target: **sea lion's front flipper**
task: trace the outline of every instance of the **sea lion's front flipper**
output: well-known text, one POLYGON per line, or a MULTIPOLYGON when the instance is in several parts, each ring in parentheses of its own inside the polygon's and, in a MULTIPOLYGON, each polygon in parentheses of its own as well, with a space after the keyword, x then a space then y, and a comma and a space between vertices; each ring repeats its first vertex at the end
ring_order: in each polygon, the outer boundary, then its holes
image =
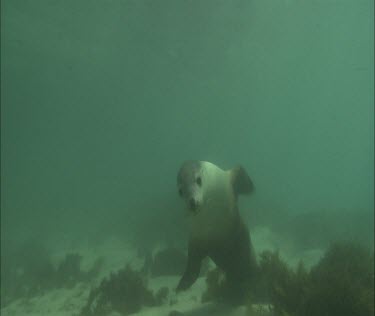
POLYGON ((238 166, 230 170, 231 177, 231 181, 234 191, 236 195, 241 194, 251 194, 255 189, 255 187, 252 181, 245 170, 242 166, 238 166))
POLYGON ((195 282, 199 275, 202 261, 206 256, 205 251, 198 244, 191 240, 189 240, 188 253, 188 259, 186 268, 184 273, 176 289, 177 292, 185 290, 189 288, 195 282))

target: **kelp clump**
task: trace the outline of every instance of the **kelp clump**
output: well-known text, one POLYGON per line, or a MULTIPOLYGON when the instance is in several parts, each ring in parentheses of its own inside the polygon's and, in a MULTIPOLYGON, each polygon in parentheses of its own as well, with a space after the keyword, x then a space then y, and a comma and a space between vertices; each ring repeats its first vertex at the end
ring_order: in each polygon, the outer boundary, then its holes
POLYGON ((309 277, 309 286, 304 305, 304 315, 309 316, 321 315, 360 316, 367 316, 374 315, 374 256, 361 247, 350 243, 337 243, 329 248, 319 263, 311 269, 309 277))
POLYGON ((51 261, 50 256, 47 250, 39 244, 33 243, 28 243, 21 246, 4 247, 4 251, 2 248, 1 265, 1 306, 4 307, 14 300, 20 298, 29 298, 37 294, 43 293, 44 291, 54 287, 55 269, 51 261))
MULTIPOLYGON (((295 270, 281 259, 278 252, 265 251, 260 254, 258 277, 256 281, 254 292, 246 303, 271 304, 275 316, 319 316, 323 315, 336 316, 370 316, 374 314, 374 256, 360 246, 349 243, 335 243, 329 247, 322 259, 308 271, 301 262, 295 270)), ((226 289, 225 278, 221 271, 217 269, 209 272, 206 277, 207 289, 202 297, 202 301, 221 300, 225 299, 226 289)))
MULTIPOLYGON (((277 252, 267 251, 261 254, 261 262, 260 267, 257 267, 257 278, 245 288, 249 289, 246 293, 242 293, 239 301, 234 302, 236 304, 249 304, 250 301, 258 303, 267 303, 269 302, 278 295, 284 293, 286 288, 290 285, 290 268, 282 261, 281 261, 277 252)), ((226 279, 226 275, 220 268, 216 267, 208 272, 206 276, 206 291, 202 294, 201 301, 204 302, 211 301, 233 303, 233 291, 226 279)))
POLYGON ((276 315, 305 316, 319 316, 323 315, 338 316, 369 316, 374 314, 374 269, 374 258, 370 253, 360 246, 344 242, 331 245, 321 260, 308 272, 301 262, 296 270, 291 269, 285 262, 281 260, 277 252, 262 252, 260 263, 260 275, 257 287, 258 300, 271 302, 276 315))
POLYGON ((81 261, 82 257, 77 253, 68 253, 57 265, 53 265, 50 253, 42 245, 30 242, 22 246, 9 248, 5 249, 2 254, 1 275, 1 306, 4 307, 14 300, 21 298, 30 298, 55 288, 72 287, 79 282, 92 280, 98 273, 102 263, 99 259, 89 271, 83 271, 81 268, 81 261))
POLYGON ((278 251, 273 252, 269 251, 264 251, 260 256, 259 267, 259 271, 254 300, 259 303, 272 303, 275 315, 284 315, 286 311, 291 315, 300 315, 303 309, 303 305, 306 298, 306 293, 308 285, 308 273, 301 261, 296 270, 296 271, 289 267, 286 262, 281 259, 278 251))
POLYGON ((165 299, 168 293, 168 288, 161 288, 155 296, 152 291, 148 289, 146 280, 141 273, 134 270, 128 265, 126 267, 112 274, 107 278, 103 279, 99 286, 91 290, 89 296, 87 304, 83 308, 81 312, 81 316, 104 316, 114 311, 123 315, 127 315, 138 312, 143 306, 153 306, 160 305, 165 299))

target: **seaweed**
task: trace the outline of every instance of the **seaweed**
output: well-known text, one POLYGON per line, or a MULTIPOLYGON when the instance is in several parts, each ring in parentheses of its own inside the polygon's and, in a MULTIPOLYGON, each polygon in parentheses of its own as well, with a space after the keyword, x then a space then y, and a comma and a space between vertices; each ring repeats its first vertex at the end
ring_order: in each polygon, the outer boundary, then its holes
POLYGON ((115 311, 123 315, 128 315, 139 311, 144 306, 153 306, 160 305, 166 299, 168 292, 168 288, 161 288, 155 297, 153 293, 147 286, 147 281, 140 272, 133 270, 128 264, 126 267, 116 272, 112 272, 109 277, 102 280, 99 286, 91 290, 89 296, 87 303, 81 311, 81 316, 102 316, 106 315, 110 312, 115 311))
POLYGON ((2 253, 1 276, 1 305, 2 307, 7 305, 15 299, 20 298, 28 298, 40 293, 42 293, 47 289, 53 287, 54 273, 54 267, 51 261, 47 250, 39 244, 32 243, 28 243, 20 247, 7 249, 2 253))
POLYGON ((260 263, 260 276, 258 286, 258 299, 272 303, 276 315, 307 316, 334 315, 347 316, 369 316, 374 314, 374 274, 373 270, 374 258, 365 249, 358 245, 346 242, 332 244, 327 250, 321 260, 308 272, 301 262, 295 270, 291 269, 286 263, 281 260, 277 252, 262 252, 260 263))
POLYGON ((308 272, 301 261, 295 271, 288 266, 286 262, 281 259, 278 252, 265 251, 260 255, 259 274, 256 286, 256 290, 255 301, 263 303, 271 302, 276 315, 281 315, 286 312, 292 315, 298 315, 304 302, 307 289, 308 276, 308 272))
POLYGON ((256 266, 248 273, 252 275, 251 279, 245 276, 234 279, 227 278, 226 274, 217 266, 206 274, 206 289, 201 298, 202 302, 214 301, 234 305, 250 305, 253 303, 260 303, 269 302, 271 287, 282 289, 285 282, 285 271, 288 271, 287 266, 280 264, 278 254, 274 254, 270 252, 266 252, 262 254, 263 260, 263 267, 256 266))
MULTIPOLYGON (((338 316, 369 316, 374 314, 374 255, 359 245, 346 242, 332 244, 326 251, 322 259, 308 271, 301 261, 295 270, 281 259, 277 251, 264 251, 260 255, 258 275, 254 292, 249 295, 246 305, 257 304, 268 304, 272 306, 272 312, 277 316, 287 315, 292 316, 319 316, 323 315, 338 316)), ((220 301, 226 298, 226 283, 222 273, 218 268, 209 272, 206 277, 207 289, 202 296, 202 301, 216 300, 220 301)))
POLYGON ((303 313, 307 316, 324 315, 324 314, 346 316, 369 316, 374 314, 374 256, 363 248, 355 244, 340 242, 332 245, 318 264, 312 268, 309 280, 309 290, 304 307, 303 313))
POLYGON ((1 276, 1 306, 4 307, 16 299, 23 298, 30 298, 42 294, 51 289, 65 287, 72 287, 78 282, 91 280, 96 276, 100 269, 101 261, 99 260, 94 264, 93 268, 86 272, 81 270, 81 256, 76 253, 67 254, 58 265, 56 268, 53 264, 50 255, 46 248, 39 244, 30 242, 21 247, 9 249, 2 255, 1 276))

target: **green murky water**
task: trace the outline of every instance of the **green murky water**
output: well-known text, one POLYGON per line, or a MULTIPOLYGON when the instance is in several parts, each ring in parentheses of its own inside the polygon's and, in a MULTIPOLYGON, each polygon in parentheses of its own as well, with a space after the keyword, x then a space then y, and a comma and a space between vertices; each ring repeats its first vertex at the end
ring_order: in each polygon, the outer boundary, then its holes
POLYGON ((255 250, 279 249, 293 264, 302 253, 313 262, 317 261, 314 251, 326 249, 331 242, 345 239, 373 250, 374 212, 374 40, 373 0, 326 0, 308 1, 286 0, 184 1, 108 0, 98 1, 78 0, 53 1, 3 0, 1 4, 1 209, 2 285, 11 282, 7 276, 20 259, 13 253, 23 253, 26 263, 33 254, 25 255, 24 243, 46 247, 48 254, 75 251, 83 244, 89 249, 113 239, 132 244, 143 254, 160 242, 183 248, 188 237, 176 187, 176 172, 185 159, 208 160, 226 169, 242 164, 258 188, 252 197, 240 200, 240 210, 252 233, 255 250))

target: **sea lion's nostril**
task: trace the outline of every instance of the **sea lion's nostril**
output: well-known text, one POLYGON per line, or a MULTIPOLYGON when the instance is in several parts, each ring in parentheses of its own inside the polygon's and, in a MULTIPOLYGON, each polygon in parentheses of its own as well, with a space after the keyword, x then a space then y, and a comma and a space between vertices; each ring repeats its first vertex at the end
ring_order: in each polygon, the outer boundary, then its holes
POLYGON ((192 197, 189 201, 189 205, 190 209, 194 210, 194 208, 195 210, 197 205, 195 199, 193 198, 192 197))

